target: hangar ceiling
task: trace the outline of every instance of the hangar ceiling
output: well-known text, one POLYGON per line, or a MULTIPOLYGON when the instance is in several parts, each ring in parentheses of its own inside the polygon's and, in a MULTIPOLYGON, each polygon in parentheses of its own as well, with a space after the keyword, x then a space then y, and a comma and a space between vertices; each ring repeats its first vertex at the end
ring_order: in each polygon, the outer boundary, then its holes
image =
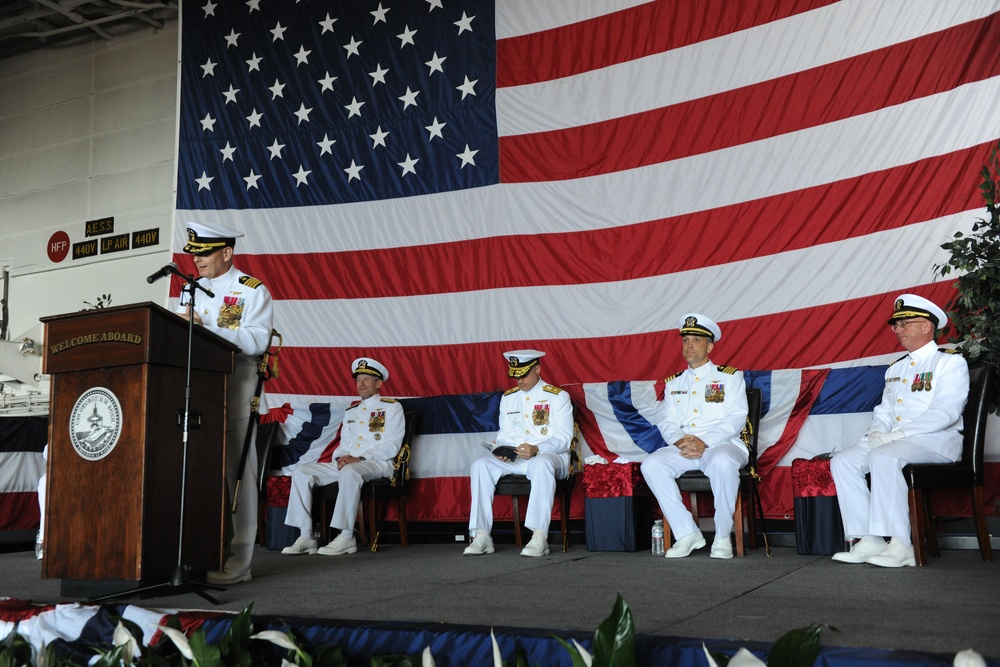
POLYGON ((0 60, 38 49, 72 46, 88 41, 100 40, 113 41, 117 35, 143 28, 163 28, 165 23, 178 19, 178 5, 176 1, 112 0, 0 0, 0 60))

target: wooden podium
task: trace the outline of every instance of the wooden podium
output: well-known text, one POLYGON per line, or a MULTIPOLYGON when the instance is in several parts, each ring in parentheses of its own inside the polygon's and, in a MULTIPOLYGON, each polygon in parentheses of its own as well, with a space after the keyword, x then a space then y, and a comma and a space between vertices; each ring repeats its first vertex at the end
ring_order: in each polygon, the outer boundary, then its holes
MULTIPOLYGON (((41 318, 47 327, 43 371, 51 375, 48 466, 43 578, 61 578, 64 596, 93 597, 168 580, 177 569, 179 544, 188 321, 151 302, 41 318)), ((195 573, 221 568, 224 531, 227 373, 233 373, 237 347, 196 324, 191 346, 191 390, 182 563, 195 573)))

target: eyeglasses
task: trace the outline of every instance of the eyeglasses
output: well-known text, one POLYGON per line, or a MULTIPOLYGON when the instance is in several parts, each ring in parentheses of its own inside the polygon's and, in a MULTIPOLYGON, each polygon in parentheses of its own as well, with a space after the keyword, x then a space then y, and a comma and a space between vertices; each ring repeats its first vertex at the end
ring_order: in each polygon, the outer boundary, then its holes
POLYGON ((911 320, 902 320, 890 323, 889 326, 891 330, 895 330, 902 329, 911 324, 923 321, 919 319, 913 319, 911 320))

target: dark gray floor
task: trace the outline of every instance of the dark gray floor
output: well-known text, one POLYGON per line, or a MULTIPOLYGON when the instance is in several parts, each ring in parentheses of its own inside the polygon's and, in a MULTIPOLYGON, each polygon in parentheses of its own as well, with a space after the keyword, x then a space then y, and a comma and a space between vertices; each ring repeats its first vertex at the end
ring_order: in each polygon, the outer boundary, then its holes
MULTIPOLYGON (((686 559, 670 561, 643 553, 590 552, 582 545, 538 559, 522 558, 513 544, 498 544, 496 555, 463 558, 463 544, 420 544, 406 548, 391 545, 342 557, 305 556, 289 557, 257 547, 252 580, 216 594, 221 604, 214 609, 239 610, 253 601, 253 614, 334 619, 412 621, 593 631, 610 612, 618 592, 630 606, 639 634, 681 637, 773 641, 788 630, 816 623, 834 625, 839 631, 824 630, 822 645, 911 650, 950 654, 969 647, 994 660, 1000 657, 1000 563, 983 563, 977 550, 946 550, 926 567, 895 570, 834 563, 827 557, 798 555, 793 547, 777 547, 768 559, 761 550, 731 561, 711 560, 704 549, 686 559)), ((0 596, 47 603, 61 602, 61 581, 40 579, 41 564, 29 550, 0 553, 0 596)), ((214 608, 191 593, 134 601, 142 606, 173 609, 214 608)))

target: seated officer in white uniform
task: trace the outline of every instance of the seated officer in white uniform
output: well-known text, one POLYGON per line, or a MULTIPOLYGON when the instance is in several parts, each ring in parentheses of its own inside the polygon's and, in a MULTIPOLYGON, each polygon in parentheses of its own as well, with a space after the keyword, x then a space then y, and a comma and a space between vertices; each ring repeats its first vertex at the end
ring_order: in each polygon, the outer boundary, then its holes
POLYGON ((360 501, 361 487, 365 481, 392 476, 393 462, 399 451, 404 434, 405 420, 402 406, 394 399, 381 397, 378 392, 388 377, 388 370, 375 359, 359 358, 354 361, 352 368, 360 400, 354 401, 345 413, 339 435, 340 443, 334 452, 334 462, 317 462, 298 466, 293 470, 285 524, 300 529, 300 537, 290 546, 283 549, 282 554, 289 555, 311 554, 334 555, 349 554, 357 551, 354 529, 360 501), (319 547, 311 515, 313 487, 339 482, 339 489, 330 526, 341 531, 327 546, 319 547))
POLYGON ((500 477, 507 474, 524 474, 531 482, 525 525, 533 531, 533 536, 521 552, 521 556, 540 557, 549 554, 548 533, 554 499, 556 480, 568 476, 574 424, 572 403, 567 393, 558 387, 547 384, 540 377, 540 358, 545 354, 535 349, 504 352, 508 365, 508 376, 516 379, 517 386, 505 392, 500 402, 499 429, 496 439, 496 447, 513 447, 513 460, 494 455, 480 458, 473 462, 470 473, 472 503, 469 527, 474 539, 464 551, 465 555, 494 554, 494 545, 490 535, 493 519, 493 503, 495 487, 500 477))
POLYGON ((900 344, 908 353, 888 367, 881 404, 876 406, 869 431, 856 444, 832 456, 831 467, 847 539, 860 538, 849 551, 835 554, 833 560, 848 563, 867 563, 884 567, 915 566, 909 518, 908 488, 901 470, 908 463, 947 463, 959 460, 963 454, 962 417, 969 390, 968 364, 961 355, 936 347, 936 331, 947 324, 945 312, 930 300, 911 294, 903 294, 896 299, 889 324, 900 344), (870 491, 865 477, 870 472, 870 491), (892 538, 887 545, 884 536, 892 538))
POLYGON ((706 545, 704 537, 684 503, 675 478, 688 471, 700 470, 709 478, 715 503, 715 538, 710 553, 711 558, 729 559, 733 556, 730 534, 733 528, 733 515, 740 482, 739 471, 748 462, 749 452, 740 437, 748 412, 745 384, 742 372, 731 366, 717 366, 708 358, 722 335, 720 327, 705 315, 691 313, 681 318, 679 331, 682 343, 682 355, 689 365, 686 370, 667 378, 663 403, 663 417, 657 426, 667 446, 650 454, 641 464, 641 471, 673 532, 676 542, 664 555, 668 558, 681 558, 706 545))

